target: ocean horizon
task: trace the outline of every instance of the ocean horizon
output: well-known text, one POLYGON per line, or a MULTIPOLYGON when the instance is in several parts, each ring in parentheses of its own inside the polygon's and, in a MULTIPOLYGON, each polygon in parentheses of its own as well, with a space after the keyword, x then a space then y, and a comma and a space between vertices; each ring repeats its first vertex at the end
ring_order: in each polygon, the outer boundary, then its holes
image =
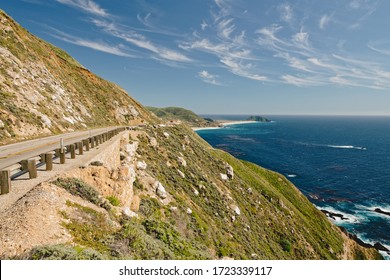
MULTIPOLYGON (((261 166, 283 174, 301 190, 316 207, 324 212, 329 212, 337 215, 328 218, 335 224, 343 227, 363 241, 372 245, 377 242, 390 249, 390 216, 383 213, 377 213, 375 208, 390 213, 390 116, 296 116, 264 115, 273 122, 267 123, 254 123, 231 125, 218 129, 196 131, 199 135, 214 147, 224 150, 241 159, 253 162, 261 166)), ((201 116, 219 120, 245 120, 249 115, 209 115, 201 116)), ((384 258, 390 259, 389 255, 382 251, 384 258)))

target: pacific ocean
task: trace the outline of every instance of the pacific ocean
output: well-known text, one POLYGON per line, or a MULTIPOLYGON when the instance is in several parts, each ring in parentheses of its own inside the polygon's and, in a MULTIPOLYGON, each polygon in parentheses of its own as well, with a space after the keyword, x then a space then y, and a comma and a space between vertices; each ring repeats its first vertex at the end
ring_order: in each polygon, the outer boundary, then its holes
MULTIPOLYGON (((267 168, 283 174, 299 188, 311 201, 319 209, 342 215, 343 219, 336 216, 328 218, 337 225, 342 226, 365 242, 372 244, 378 242, 390 249, 390 216, 383 213, 374 212, 378 208, 385 212, 390 213, 390 117, 310 116, 268 116, 273 122, 231 125, 218 129, 196 131, 199 135, 214 147, 222 149, 241 159, 253 162, 267 168)), ((209 115, 204 117, 228 120, 242 120, 249 116, 209 115)), ((390 259, 390 255, 382 251, 386 259, 390 259)))

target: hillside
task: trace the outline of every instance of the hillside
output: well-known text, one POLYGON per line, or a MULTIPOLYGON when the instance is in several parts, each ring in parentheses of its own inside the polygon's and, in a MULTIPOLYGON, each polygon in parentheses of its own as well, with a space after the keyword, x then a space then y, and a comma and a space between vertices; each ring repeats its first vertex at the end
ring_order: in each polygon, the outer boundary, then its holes
POLYGON ((303 194, 283 176, 248 162, 241 161, 220 150, 214 149, 186 125, 162 121, 151 114, 119 87, 96 76, 81 66, 63 51, 33 36, 0 11, 0 67, 1 117, 0 130, 2 143, 49 134, 115 124, 132 125, 134 130, 123 132, 117 139, 118 147, 100 151, 108 160, 95 165, 80 165, 33 188, 6 210, 0 212, 0 259, 7 259, 273 259, 371 259, 382 258, 376 250, 363 248, 328 221, 325 215, 315 208, 303 194))
POLYGON ((177 107, 172 107, 160 108, 152 107, 148 106, 147 109, 153 113, 158 117, 166 121, 179 121, 183 122, 188 125, 194 127, 207 127, 218 126, 219 123, 209 119, 205 119, 202 117, 196 114, 192 111, 183 108, 177 107))
POLYGON ((0 144, 7 143, 40 135, 47 135, 115 124, 127 124, 132 120, 143 120, 147 121, 152 118, 139 103, 134 100, 121 88, 98 77, 82 66, 62 50, 35 37, 16 23, 0 9, 0 144))

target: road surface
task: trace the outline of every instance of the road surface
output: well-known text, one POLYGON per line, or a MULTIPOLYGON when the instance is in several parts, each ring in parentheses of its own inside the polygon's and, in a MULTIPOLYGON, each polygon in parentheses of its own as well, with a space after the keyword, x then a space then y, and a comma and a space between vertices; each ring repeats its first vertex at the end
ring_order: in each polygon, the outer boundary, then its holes
POLYGON ((120 127, 115 127, 109 127, 96 129, 85 131, 74 132, 58 135, 42 138, 21 142, 3 146, 0 146, 0 170, 4 169, 23 160, 34 157, 43 153, 48 152, 60 147, 60 140, 62 137, 64 146, 78 142, 89 137, 97 135, 120 127))

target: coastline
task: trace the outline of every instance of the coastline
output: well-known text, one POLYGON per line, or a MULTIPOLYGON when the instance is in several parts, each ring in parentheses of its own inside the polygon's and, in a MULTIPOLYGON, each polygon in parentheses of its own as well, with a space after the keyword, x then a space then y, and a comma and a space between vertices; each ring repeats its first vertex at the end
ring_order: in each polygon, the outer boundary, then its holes
POLYGON ((252 123, 258 123, 258 121, 251 121, 241 120, 237 121, 225 120, 217 120, 215 121, 219 123, 219 126, 217 127, 192 127, 193 131, 205 130, 220 129, 226 126, 231 125, 249 124, 252 123))

